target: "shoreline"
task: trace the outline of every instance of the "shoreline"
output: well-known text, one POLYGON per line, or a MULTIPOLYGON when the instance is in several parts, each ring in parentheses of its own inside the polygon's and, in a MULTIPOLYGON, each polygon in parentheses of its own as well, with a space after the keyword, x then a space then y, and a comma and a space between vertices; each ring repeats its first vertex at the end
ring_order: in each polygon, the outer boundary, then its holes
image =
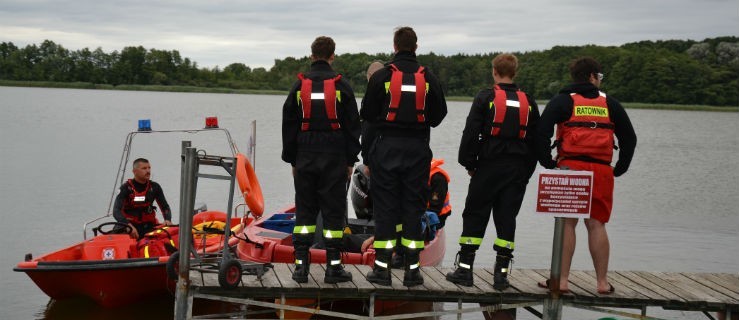
MULTIPOLYGON (((272 90, 248 89, 237 89, 217 87, 179 86, 157 85, 123 85, 97 84, 85 82, 60 82, 0 80, 0 86, 15 87, 53 88, 74 89, 90 89, 113 90, 136 91, 172 92, 195 93, 247 94, 276 95, 287 95, 288 91, 272 90)), ((739 112, 739 106, 686 105, 659 103, 622 102, 623 106, 628 109, 674 110, 681 111, 699 111, 722 112, 739 112)), ((454 96, 447 96, 447 101, 466 102, 471 102, 474 97, 454 96)), ((542 106, 546 104, 547 100, 537 100, 537 104, 542 106)), ((359 93, 355 95, 360 98, 364 95, 359 93)))

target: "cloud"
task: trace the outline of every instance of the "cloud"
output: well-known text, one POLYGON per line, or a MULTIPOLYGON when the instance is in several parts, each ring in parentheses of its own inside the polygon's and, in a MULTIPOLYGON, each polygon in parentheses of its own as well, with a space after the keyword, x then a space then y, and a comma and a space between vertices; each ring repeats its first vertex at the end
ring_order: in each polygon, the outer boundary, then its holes
POLYGON ((632 0, 597 2, 581 0, 568 0, 553 2, 543 0, 497 1, 392 1, 380 0, 371 2, 325 1, 300 2, 296 1, 235 1, 218 0, 142 1, 138 0, 100 1, 5 0, 0 11, 0 41, 9 41, 21 46, 51 40, 71 50, 102 47, 107 52, 132 46, 178 51, 203 67, 225 66, 234 62, 241 62, 254 67, 271 67, 276 58, 308 56, 310 42, 318 35, 330 35, 337 41, 337 53, 357 52, 388 53, 392 51, 392 32, 395 27, 406 25, 414 27, 419 36, 419 51, 443 54, 543 50, 556 45, 615 45, 644 40, 687 39, 701 40, 708 37, 736 35, 739 28, 739 3, 732 0, 695 1, 691 0, 660 1, 656 0, 632 0))

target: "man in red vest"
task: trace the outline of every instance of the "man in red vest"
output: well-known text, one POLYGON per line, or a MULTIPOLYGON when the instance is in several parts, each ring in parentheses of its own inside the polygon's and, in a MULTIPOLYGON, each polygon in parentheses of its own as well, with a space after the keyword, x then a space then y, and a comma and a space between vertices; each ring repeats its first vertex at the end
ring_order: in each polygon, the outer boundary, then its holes
POLYGON ((116 197, 114 204, 113 215, 117 222, 128 224, 131 228, 131 237, 138 239, 154 229, 159 223, 156 217, 156 207, 152 204, 156 201, 159 206, 163 216, 165 225, 172 225, 170 208, 164 194, 161 186, 157 183, 151 180, 151 166, 148 160, 143 158, 139 158, 133 161, 133 178, 121 185, 119 193, 116 197))
POLYGON ((421 219, 425 212, 428 200, 426 191, 432 153, 429 147, 430 128, 438 126, 446 115, 447 107, 443 92, 438 80, 428 69, 420 65, 416 59, 417 39, 415 31, 409 27, 402 27, 395 30, 393 41, 395 56, 384 68, 377 71, 370 78, 360 112, 361 116, 374 130, 374 137, 362 137, 363 162, 370 167, 373 183, 371 190, 376 224, 374 246, 377 253, 373 270, 367 276, 368 281, 382 285, 391 285, 392 278, 389 265, 393 250, 397 246, 403 246, 406 251, 405 271, 403 282, 404 286, 414 286, 424 283, 419 268, 419 255, 424 246, 421 229, 421 219), (396 227, 402 223, 402 236, 399 244, 396 240, 396 227))
POLYGON ((482 243, 484 234, 491 215, 491 209, 497 235, 493 248, 497 252, 494 273, 494 287, 500 291, 509 287, 507 276, 515 245, 516 218, 522 203, 528 182, 536 166, 535 147, 535 131, 539 115, 537 104, 533 98, 520 90, 513 81, 518 69, 518 60, 513 54, 501 54, 492 59, 494 87, 480 91, 474 100, 467 119, 459 149, 459 163, 467 169, 471 179, 463 213, 463 230, 459 239, 460 247, 456 263, 456 270, 446 275, 447 280, 460 285, 473 286, 473 265, 476 251, 482 243))
MULTIPOLYGON (((585 57, 574 60, 569 67, 570 73, 573 83, 561 90, 558 95, 551 99, 542 115, 538 129, 538 155, 540 164, 547 169, 556 168, 589 171, 593 171, 593 193, 590 219, 585 219, 588 235, 589 247, 595 269, 598 293, 607 294, 614 292, 614 287, 607 281, 607 275, 610 247, 605 225, 609 220, 612 207, 614 178, 622 175, 628 170, 636 146, 637 138, 627 113, 618 101, 599 90, 604 77, 601 65, 593 58, 585 57), (556 124, 557 130, 557 139, 555 143, 558 153, 556 159, 552 158, 550 144, 556 124), (615 167, 611 166, 615 146, 614 135, 618 139, 619 155, 615 167)), ((570 267, 575 248, 575 228, 578 222, 577 218, 565 218, 560 288, 561 292, 567 292, 570 267)), ((549 287, 548 282, 541 282, 538 286, 549 287)))
POLYGON ((343 231, 345 226, 346 198, 346 185, 361 148, 359 138, 361 132, 357 105, 353 91, 348 82, 332 69, 331 64, 334 60, 335 42, 329 37, 322 36, 315 39, 311 46, 311 67, 308 73, 299 75, 283 106, 282 138, 283 142, 282 159, 292 165, 295 189, 296 220, 293 233, 296 265, 292 278, 298 283, 308 282, 310 259, 309 248, 313 243, 318 213, 322 214, 327 263, 324 281, 328 284, 352 280, 351 274, 344 270, 341 261, 343 231))

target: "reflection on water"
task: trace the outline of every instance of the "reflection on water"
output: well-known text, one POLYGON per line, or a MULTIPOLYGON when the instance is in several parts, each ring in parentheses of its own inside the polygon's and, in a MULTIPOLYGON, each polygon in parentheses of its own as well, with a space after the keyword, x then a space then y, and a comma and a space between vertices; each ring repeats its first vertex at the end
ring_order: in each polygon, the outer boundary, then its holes
MULTIPOLYGON (((227 128, 243 152, 246 148, 249 121, 257 120, 257 170, 264 194, 266 210, 277 210, 294 201, 290 167, 280 160, 281 144, 280 119, 283 96, 138 92, 0 87, 0 109, 5 120, 0 129, 0 188, 3 222, 0 226, 0 288, 0 318, 7 319, 171 319, 173 307, 171 297, 117 310, 102 310, 84 301, 56 302, 46 307, 49 299, 25 275, 10 271, 29 252, 36 256, 79 241, 82 236, 82 223, 106 213, 125 135, 136 128, 138 119, 151 119, 156 130, 203 128, 205 116, 218 116, 221 127, 227 128)), ((629 173, 616 179, 614 210, 608 229, 611 246, 611 270, 649 270, 699 272, 737 272, 739 257, 739 236, 736 231, 739 227, 739 131, 736 113, 628 110, 640 141, 629 173)), ((447 236, 445 266, 453 263, 469 179, 464 169, 456 164, 457 150, 469 104, 451 102, 449 116, 432 134, 433 156, 447 159, 445 168, 451 175, 450 189, 453 212, 446 225, 447 236)), ((549 268, 553 219, 534 215, 534 186, 530 183, 518 220, 514 268, 549 268)), ((180 141, 192 139, 194 146, 209 144, 209 140, 177 137, 170 140, 141 136, 139 149, 132 150, 132 159, 142 155, 152 161, 152 178, 162 185, 174 213, 179 211, 180 141)), ((222 185, 208 185, 205 181, 199 187, 205 191, 196 201, 207 203, 210 210, 226 210, 215 205, 226 203, 222 185)), ((593 269, 587 248, 585 229, 578 228, 578 244, 573 263, 575 269, 593 269)), ((485 240, 477 256, 476 265, 492 267, 494 260, 492 247, 495 231, 492 222, 487 228, 485 240)), ((703 319, 703 315, 657 310, 653 315, 669 318, 703 319)), ((565 308, 566 319, 595 319, 603 315, 565 308)), ((518 319, 536 319, 525 311, 519 311, 518 319)), ((467 315, 464 319, 482 319, 481 315, 467 315)))

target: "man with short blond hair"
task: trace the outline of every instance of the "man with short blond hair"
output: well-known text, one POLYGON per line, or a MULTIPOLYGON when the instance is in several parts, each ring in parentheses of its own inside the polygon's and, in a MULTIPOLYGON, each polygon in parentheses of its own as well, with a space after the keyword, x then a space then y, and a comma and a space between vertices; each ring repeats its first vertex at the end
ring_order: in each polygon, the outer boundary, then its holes
POLYGON ((445 279, 460 285, 473 286, 473 267, 475 255, 481 244, 492 210, 492 214, 497 234, 493 247, 497 254, 494 272, 494 287, 500 291, 509 287, 507 276, 515 245, 516 218, 523 200, 527 184, 536 166, 536 159, 534 155, 536 129, 539 113, 536 102, 532 97, 520 90, 513 81, 518 69, 518 60, 513 54, 500 54, 492 60, 493 87, 484 89, 477 94, 470 110, 463 133, 459 150, 459 163, 466 168, 471 179, 463 213, 463 230, 459 240, 461 248, 456 259, 456 270, 447 274, 445 279))

